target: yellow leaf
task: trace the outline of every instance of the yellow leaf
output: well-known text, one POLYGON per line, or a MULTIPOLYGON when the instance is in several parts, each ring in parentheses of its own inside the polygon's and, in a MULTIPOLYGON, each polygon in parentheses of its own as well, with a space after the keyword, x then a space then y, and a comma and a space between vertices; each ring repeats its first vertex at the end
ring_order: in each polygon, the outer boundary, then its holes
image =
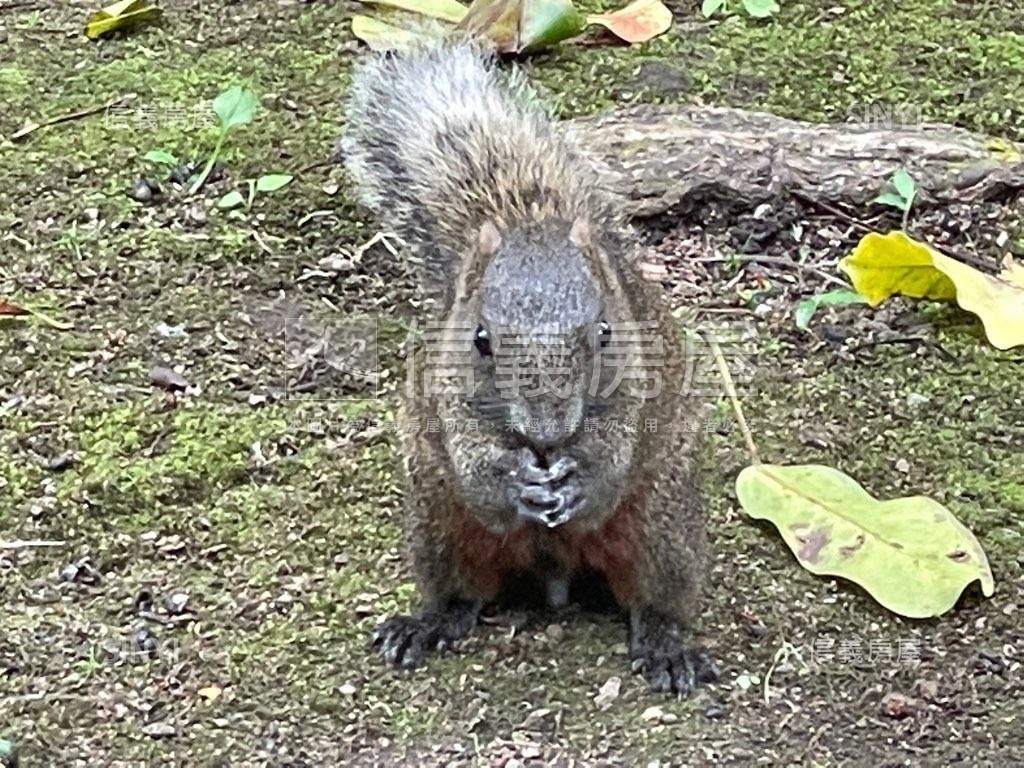
POLYGON ((365 4, 374 5, 380 5, 453 23, 459 23, 466 14, 468 9, 456 0, 362 0, 365 4))
POLYGON ((1006 255, 1002 263, 1003 269, 999 276, 1003 280, 1024 289, 1024 265, 1015 263, 1013 259, 1010 255, 1006 255))
POLYGON ((86 36, 91 39, 95 39, 107 33, 158 18, 163 11, 159 8, 151 5, 145 0, 122 0, 106 7, 92 14, 86 22, 86 36))
POLYGON ((996 348, 1005 349, 1024 344, 1024 268, 1016 265, 1006 265, 1002 274, 997 278, 935 251, 926 245, 910 238, 902 231, 885 234, 868 233, 850 255, 838 264, 849 276, 856 290, 874 306, 896 293, 912 297, 951 300, 955 299, 962 308, 979 316, 989 340, 996 348))
POLYGON ((371 50, 380 51, 401 50, 410 47, 416 39, 416 35, 409 31, 370 16, 362 15, 355 15, 352 19, 352 31, 355 36, 367 43, 371 50))
POLYGON ((196 694, 210 703, 214 702, 222 695, 223 691, 219 686, 213 685, 199 689, 196 694))
POLYGON ((635 0, 628 5, 615 12, 591 15, 586 18, 587 23, 601 25, 623 40, 633 44, 644 42, 664 33, 671 27, 673 13, 659 0, 635 0))
POLYGON ((851 255, 841 260, 839 265, 849 276, 856 290, 874 307, 896 293, 912 297, 951 300, 956 297, 956 287, 949 278, 935 268, 931 249, 898 231, 883 235, 873 232, 864 236, 851 255))
POLYGON ((986 148, 1002 161, 1008 163, 1014 163, 1021 161, 1021 154, 1017 146, 1011 142, 997 137, 992 137, 986 143, 986 148))

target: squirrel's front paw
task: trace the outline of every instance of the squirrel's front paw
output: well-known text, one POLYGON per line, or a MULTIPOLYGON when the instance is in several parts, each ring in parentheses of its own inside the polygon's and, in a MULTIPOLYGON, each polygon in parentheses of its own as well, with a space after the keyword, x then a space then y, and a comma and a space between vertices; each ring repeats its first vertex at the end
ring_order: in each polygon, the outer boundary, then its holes
POLYGON ((510 488, 511 499, 520 518, 539 522, 548 527, 553 527, 563 524, 573 517, 579 509, 583 500, 581 487, 574 476, 577 469, 577 462, 567 457, 561 458, 548 468, 539 467, 537 455, 525 448, 519 452, 519 463, 510 488))
POLYGON ((420 665, 428 653, 450 649, 457 641, 470 633, 475 626, 479 605, 468 604, 455 604, 448 610, 427 612, 419 616, 398 615, 386 620, 377 626, 372 635, 372 643, 388 664, 407 669, 420 665))

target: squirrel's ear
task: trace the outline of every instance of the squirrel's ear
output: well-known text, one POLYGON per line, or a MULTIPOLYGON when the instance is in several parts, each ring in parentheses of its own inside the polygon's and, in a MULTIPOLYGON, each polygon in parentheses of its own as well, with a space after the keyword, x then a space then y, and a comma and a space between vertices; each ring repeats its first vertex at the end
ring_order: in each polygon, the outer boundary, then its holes
POLYGON ((482 256, 492 256, 498 249, 501 245, 501 235, 494 223, 490 221, 486 221, 481 227, 478 236, 478 249, 482 256))
POLYGON ((591 235, 589 223, 583 218, 577 218, 573 223, 569 235, 570 241, 577 246, 581 248, 585 248, 589 246, 591 242, 591 235))

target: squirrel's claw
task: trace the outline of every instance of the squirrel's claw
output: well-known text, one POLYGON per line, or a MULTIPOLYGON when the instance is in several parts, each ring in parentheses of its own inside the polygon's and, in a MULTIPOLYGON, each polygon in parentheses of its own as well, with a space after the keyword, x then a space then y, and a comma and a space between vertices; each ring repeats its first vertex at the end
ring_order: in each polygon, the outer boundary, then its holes
POLYGON ((699 685, 713 682, 718 679, 719 673, 713 660, 705 649, 684 644, 679 627, 672 621, 656 613, 649 611, 633 618, 633 627, 630 648, 633 661, 632 668, 634 672, 643 674, 652 691, 670 693, 687 696, 699 685))
POLYGON ((567 480, 577 469, 576 461, 568 457, 562 457, 546 470, 538 465, 538 457, 527 447, 519 451, 519 466, 513 486, 513 499, 517 513, 523 519, 538 522, 547 527, 556 527, 569 521, 578 511, 582 503, 582 495, 578 484, 567 480))
POLYGON ((389 618, 376 627, 371 637, 371 642, 389 665, 409 669, 419 665, 429 653, 451 649, 456 642, 470 633, 475 626, 480 608, 479 603, 457 600, 445 610, 427 612, 419 616, 399 615, 389 618))

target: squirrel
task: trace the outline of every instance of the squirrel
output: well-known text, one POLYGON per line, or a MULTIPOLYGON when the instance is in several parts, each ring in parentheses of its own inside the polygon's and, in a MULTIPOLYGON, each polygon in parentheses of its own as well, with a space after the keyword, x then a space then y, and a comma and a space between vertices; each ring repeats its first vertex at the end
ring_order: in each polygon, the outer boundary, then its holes
POLYGON ((437 363, 433 386, 413 386, 402 396, 401 422, 422 427, 400 431, 406 487, 406 537, 423 603, 418 614, 393 616, 375 627, 372 642, 390 665, 411 669, 432 652, 451 648, 474 629, 483 606, 496 598, 510 579, 527 574, 540 580, 553 607, 567 604, 571 580, 585 572, 601 574, 628 618, 632 671, 642 673, 653 690, 685 695, 718 677, 715 662, 691 640, 708 555, 704 519, 696 478, 700 431, 693 428, 700 404, 684 392, 687 360, 680 333, 659 291, 642 276, 620 220, 580 151, 557 128, 520 70, 503 71, 489 52, 473 40, 447 41, 396 54, 369 57, 355 67, 340 149, 361 201, 394 233, 415 248, 426 288, 434 290, 435 349, 425 333, 409 356, 416 371, 437 363), (626 388, 624 381, 647 377, 646 385, 626 388), (431 419, 445 429, 423 429, 431 419))

